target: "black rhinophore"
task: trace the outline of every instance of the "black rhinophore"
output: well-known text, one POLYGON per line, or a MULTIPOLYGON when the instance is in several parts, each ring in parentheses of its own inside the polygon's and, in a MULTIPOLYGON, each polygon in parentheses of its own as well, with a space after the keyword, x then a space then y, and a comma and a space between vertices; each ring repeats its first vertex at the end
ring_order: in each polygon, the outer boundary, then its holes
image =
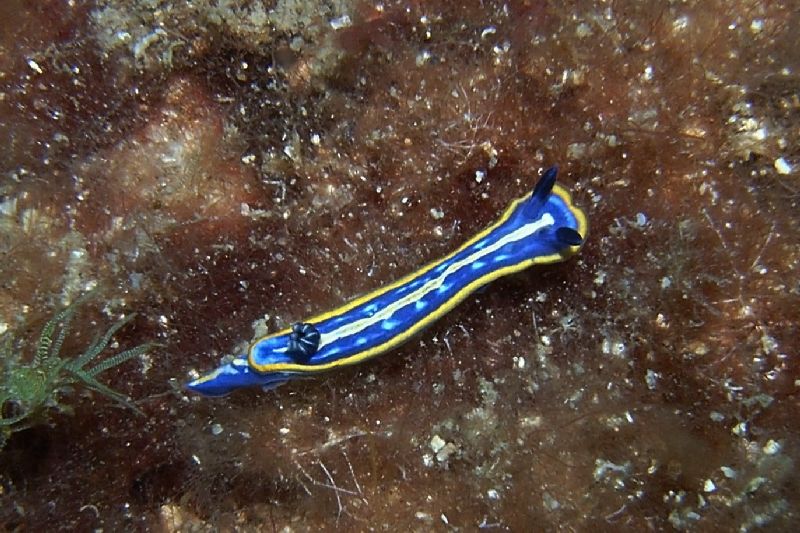
POLYGON ((565 245, 572 246, 577 246, 582 244, 583 240, 582 236, 575 229, 568 227, 561 227, 556 230, 556 237, 559 242, 565 245))
POLYGON ((531 196, 521 205, 521 211, 524 217, 531 220, 537 218, 539 214, 546 204, 556 182, 558 168, 554 166, 546 170, 535 186, 531 196))

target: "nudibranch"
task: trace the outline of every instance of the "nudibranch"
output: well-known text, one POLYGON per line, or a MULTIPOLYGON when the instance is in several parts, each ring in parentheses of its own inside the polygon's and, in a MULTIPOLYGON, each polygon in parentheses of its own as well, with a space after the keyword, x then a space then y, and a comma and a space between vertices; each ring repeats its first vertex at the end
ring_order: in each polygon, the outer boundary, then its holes
POLYGON ((207 395, 220 396, 242 387, 259 386, 269 389, 293 379, 363 362, 399 346, 452 309, 474 291, 495 279, 523 270, 533 265, 560 262, 578 252, 586 237, 587 221, 584 211, 574 205, 568 191, 556 184, 557 169, 553 167, 544 172, 531 193, 512 202, 498 220, 475 235, 453 252, 388 285, 353 300, 333 310, 294 324, 288 328, 255 340, 246 353, 187 384, 188 389, 207 395))

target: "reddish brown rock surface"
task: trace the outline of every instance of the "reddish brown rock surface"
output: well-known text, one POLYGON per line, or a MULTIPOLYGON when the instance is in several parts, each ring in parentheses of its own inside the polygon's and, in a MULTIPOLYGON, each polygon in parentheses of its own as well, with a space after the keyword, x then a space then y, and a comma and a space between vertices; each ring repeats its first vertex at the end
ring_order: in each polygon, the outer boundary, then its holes
MULTIPOLYGON (((267 530, 657 530, 787 530, 798 520, 798 366, 800 113, 799 11, 780 2, 467 2, 385 2, 139 2, 122 9, 116 3, 6 2, 0 10, 0 121, 2 205, 0 326, 33 349, 37 330, 56 307, 95 283, 107 300, 104 313, 141 313, 118 340, 122 347, 155 339, 165 345, 145 359, 108 372, 108 383, 136 399, 147 418, 120 409, 102 397, 74 396, 75 415, 55 416, 51 425, 14 434, 0 454, 1 528, 197 529, 243 527, 267 530), (274 392, 242 391, 222 400, 189 396, 179 388, 192 372, 208 370, 254 335, 254 321, 274 329, 396 279, 457 246, 533 185, 539 170, 553 164, 590 219, 590 234, 580 257, 496 282, 401 349, 360 367, 285 386, 274 392)), ((92 338, 95 323, 84 320, 79 337, 92 338)))

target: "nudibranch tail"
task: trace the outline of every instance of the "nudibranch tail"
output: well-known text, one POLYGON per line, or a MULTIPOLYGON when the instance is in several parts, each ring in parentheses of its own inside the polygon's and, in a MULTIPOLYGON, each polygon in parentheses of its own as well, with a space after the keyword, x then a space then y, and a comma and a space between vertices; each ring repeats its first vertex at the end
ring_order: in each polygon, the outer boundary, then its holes
POLYGON ((540 264, 562 261, 579 251, 584 242, 588 227, 585 213, 573 204, 569 192, 556 184, 557 169, 553 167, 544 172, 531 193, 511 203, 498 220, 474 236, 450 254, 421 268, 395 282, 349 302, 338 308, 295 324, 291 327, 258 339, 251 344, 247 354, 188 384, 189 389, 208 395, 223 395, 237 388, 257 385, 271 389, 289 380, 362 362, 397 347, 445 314, 475 290, 495 279, 540 264))
POLYGON ((276 387, 288 381, 291 377, 275 373, 264 375, 258 374, 252 371, 245 357, 238 357, 227 363, 223 364, 213 371, 202 376, 190 382, 186 385, 188 389, 209 396, 223 396, 238 388, 250 386, 260 386, 268 390, 276 387))

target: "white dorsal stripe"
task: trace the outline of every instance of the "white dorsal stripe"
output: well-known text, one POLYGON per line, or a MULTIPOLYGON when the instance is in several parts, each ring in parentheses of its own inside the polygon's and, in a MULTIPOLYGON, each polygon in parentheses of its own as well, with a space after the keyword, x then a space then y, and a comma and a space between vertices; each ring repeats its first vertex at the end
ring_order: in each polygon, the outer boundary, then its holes
POLYGON ((540 218, 518 228, 487 246, 476 250, 471 254, 458 261, 450 264, 440 273, 415 290, 384 307, 368 317, 346 323, 329 333, 323 333, 320 338, 319 351, 323 350, 326 345, 339 339, 359 334, 374 325, 393 316, 399 310, 422 299, 426 295, 442 286, 447 277, 472 264, 482 258, 493 253, 507 245, 529 237, 544 228, 552 225, 556 222, 550 213, 544 213, 540 218))

